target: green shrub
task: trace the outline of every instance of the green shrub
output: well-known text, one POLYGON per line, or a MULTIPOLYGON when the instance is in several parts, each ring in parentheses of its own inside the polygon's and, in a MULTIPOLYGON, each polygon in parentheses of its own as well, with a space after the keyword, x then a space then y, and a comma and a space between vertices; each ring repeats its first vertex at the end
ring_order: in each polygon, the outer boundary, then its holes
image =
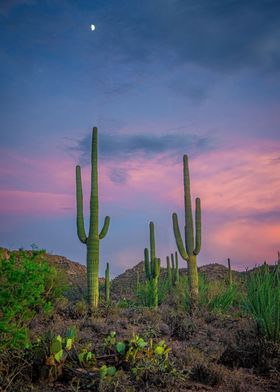
MULTIPOLYGON (((137 304, 140 305, 149 307, 153 307, 153 301, 154 297, 153 290, 153 282, 150 280, 148 280, 144 282, 139 282, 136 290, 137 304)), ((163 303, 169 291, 169 284, 167 279, 159 279, 158 286, 158 303, 159 305, 163 303)))
POLYGON ((228 310, 239 302, 238 295, 238 287, 234 284, 228 286, 228 283, 221 280, 208 281, 203 275, 199 275, 199 299, 200 305, 204 306, 210 311, 222 313, 228 312, 228 310))
POLYGON ((247 295, 245 298, 245 307, 252 315, 256 321, 260 332, 264 337, 275 342, 280 342, 280 265, 276 266, 271 272, 266 264, 258 268, 249 274, 248 275, 246 283, 247 291, 247 295))
POLYGON ((73 309, 75 315, 77 315, 79 317, 85 317, 87 314, 88 309, 88 305, 86 301, 83 299, 80 300, 75 302, 73 309))
POLYGON ((3 258, 0 259, 0 341, 0 349, 9 348, 24 348, 29 342, 29 325, 32 319, 39 313, 49 314, 52 311, 56 300, 60 298, 65 287, 61 282, 61 273, 57 271, 55 267, 48 265, 43 259, 43 252, 27 252, 21 251, 16 253, 12 252, 9 259, 3 258))

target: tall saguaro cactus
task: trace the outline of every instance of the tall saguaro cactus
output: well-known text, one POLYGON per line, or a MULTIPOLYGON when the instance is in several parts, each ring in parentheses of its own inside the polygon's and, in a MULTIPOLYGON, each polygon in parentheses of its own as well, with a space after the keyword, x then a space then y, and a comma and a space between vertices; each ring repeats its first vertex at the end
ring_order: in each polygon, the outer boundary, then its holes
POLYGON ((83 207, 83 196, 81 176, 81 170, 80 166, 76 166, 76 191, 77 213, 77 230, 78 236, 81 242, 87 246, 87 278, 88 302, 91 309, 98 307, 99 297, 99 282, 98 278, 99 266, 99 243, 107 234, 110 222, 110 218, 106 216, 102 230, 99 232, 99 211, 98 188, 98 130, 94 126, 92 134, 91 165, 91 185, 90 208, 90 212, 89 233, 87 237, 84 226, 83 207))
POLYGON ((147 280, 151 282, 152 288, 152 304, 156 309, 158 305, 158 283, 160 272, 160 259, 156 258, 155 239, 154 223, 150 222, 149 226, 150 232, 150 256, 149 254, 149 250, 145 247, 144 253, 145 267, 145 271, 147 280))
POLYGON ((197 262, 196 258, 200 251, 201 245, 201 210, 200 199, 196 197, 195 220, 195 240, 194 237, 194 233, 190 189, 190 180, 188 164, 188 156, 184 154, 183 161, 184 191, 185 217, 185 246, 184 246, 179 227, 177 214, 173 213, 172 217, 174 234, 178 250, 182 258, 188 262, 188 271, 190 288, 191 302, 192 307, 194 307, 198 300, 198 279, 197 262))

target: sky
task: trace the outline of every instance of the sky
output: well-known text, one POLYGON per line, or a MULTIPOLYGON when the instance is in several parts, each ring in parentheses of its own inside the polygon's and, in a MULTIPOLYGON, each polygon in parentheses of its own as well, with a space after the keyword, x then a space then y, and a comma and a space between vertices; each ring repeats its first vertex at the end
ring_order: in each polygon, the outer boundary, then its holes
MULTIPOLYGON (((149 221, 155 222, 157 252, 164 266, 166 256, 176 250, 172 226, 172 212, 178 212, 181 231, 184 225, 182 156, 189 154, 192 198, 200 196, 202 208, 202 248, 198 258, 198 265, 216 262, 226 264, 227 257, 231 258, 233 268, 242 270, 264 261, 275 262, 280 245, 280 3, 276 0, 75 0, 0 0, 0 134, 0 245, 13 249, 21 247, 28 248, 34 243, 39 247, 85 264, 86 248, 78 239, 76 231, 75 165, 82 165, 86 227, 88 231, 89 205, 91 129, 97 125, 99 132, 99 172, 100 228, 106 215, 111 216, 111 225, 107 236, 101 242, 100 275, 104 274, 106 261, 110 261, 112 274, 116 275, 142 260, 144 248, 149 245, 149 221), (97 27, 93 32, 90 27, 92 23, 97 27)), ((180 260, 180 267, 186 267, 185 261, 180 260)))

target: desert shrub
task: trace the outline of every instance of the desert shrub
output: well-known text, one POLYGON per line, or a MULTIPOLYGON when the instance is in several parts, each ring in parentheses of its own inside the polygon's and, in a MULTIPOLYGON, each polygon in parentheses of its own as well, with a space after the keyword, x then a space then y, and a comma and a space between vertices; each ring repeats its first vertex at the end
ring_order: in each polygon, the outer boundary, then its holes
POLYGON ((116 306, 119 308, 124 309, 131 308, 135 308, 136 306, 136 305, 135 301, 131 300, 132 299, 121 298, 116 302, 116 306))
POLYGON ((256 322, 260 332, 265 338, 275 342, 280 342, 280 265, 276 266, 271 272, 266 264, 258 268, 249 274, 246 282, 247 294, 245 297, 245 306, 247 311, 252 314, 256 322))
MULTIPOLYGON (((135 293, 136 295, 137 301, 136 299, 137 304, 143 306, 152 307, 153 305, 153 298, 154 300, 153 291, 153 285, 151 280, 147 280, 147 281, 139 283, 135 293)), ((169 286, 168 281, 167 279, 159 279, 158 286, 158 303, 159 305, 163 303, 167 295, 169 290, 169 286)))
POLYGON ((191 380, 199 382, 207 385, 214 386, 221 383, 223 379, 223 375, 221 371, 219 371, 219 368, 214 365, 199 364, 194 366, 191 372, 190 376, 191 380))
POLYGON ((73 313, 78 317, 83 317, 87 315, 88 307, 88 306, 87 302, 83 299, 80 300, 75 302, 75 303, 73 307, 73 313))
POLYGON ((11 253, 9 259, 2 258, 0 261, 0 307, 1 311, 0 324, 0 349, 9 348, 21 348, 26 346, 29 341, 29 332, 28 327, 32 319, 38 314, 47 314, 52 311, 55 303, 62 295, 65 286, 61 284, 61 276, 55 267, 48 265, 42 258, 43 254, 38 251, 34 252, 27 252, 21 251, 16 253, 11 253))
POLYGON ((199 299, 200 305, 204 306, 210 311, 218 312, 223 313, 227 312, 232 306, 238 304, 238 290, 236 284, 229 285, 225 282, 221 280, 208 281, 203 275, 199 275, 199 299))
POLYGON ((166 312, 165 316, 165 320, 171 331, 171 336, 176 338, 179 340, 188 340, 196 330, 196 327, 189 315, 184 311, 169 310, 169 312, 166 312))

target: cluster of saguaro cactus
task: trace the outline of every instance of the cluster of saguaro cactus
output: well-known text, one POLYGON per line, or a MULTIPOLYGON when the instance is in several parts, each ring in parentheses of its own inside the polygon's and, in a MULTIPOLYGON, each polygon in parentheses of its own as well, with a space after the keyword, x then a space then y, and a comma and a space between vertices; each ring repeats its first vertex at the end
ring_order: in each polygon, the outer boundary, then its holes
POLYGON ((197 262, 196 258, 200 251, 201 245, 201 212, 200 199, 196 197, 195 221, 196 231, 195 240, 194 237, 194 233, 190 189, 190 180, 188 164, 188 156, 184 154, 183 161, 184 191, 185 217, 185 246, 180 232, 177 214, 173 213, 172 217, 174 234, 178 250, 182 258, 188 262, 188 273, 190 289, 191 304, 192 308, 196 306, 198 299, 198 279, 197 262))
POLYGON ((177 285, 179 282, 179 271, 178 258, 178 254, 179 253, 175 252, 175 260, 174 259, 174 255, 172 252, 171 255, 171 266, 170 264, 170 260, 169 256, 166 257, 167 265, 167 279, 169 287, 177 285))
POLYGON ((107 261, 105 272, 105 298, 107 306, 109 303, 110 305, 110 267, 108 262, 107 261))
MULTIPOLYGON (((77 213, 77 231, 79 240, 86 245, 87 251, 87 274, 88 302, 91 309, 98 307, 99 297, 99 243, 107 234, 110 222, 110 218, 106 216, 102 230, 99 232, 98 170, 98 132, 95 126, 92 133, 91 166, 91 182, 89 235, 87 237, 84 226, 83 205, 83 196, 80 166, 76 166, 76 191, 77 213)), ((192 305, 196 304, 198 297, 198 276, 196 258, 200 250, 201 244, 201 215, 200 198, 196 199, 195 221, 196 227, 196 234, 194 240, 194 235, 190 189, 190 182, 188 164, 188 157, 184 154, 183 161, 184 187, 185 215, 185 244, 184 246, 178 223, 177 213, 173 213, 173 228, 177 247, 182 258, 188 262, 188 272, 192 305)), ((158 284, 160 272, 160 259, 156 257, 154 224, 150 221, 150 251, 146 248, 144 252, 145 260, 145 271, 147 279, 151 284, 154 308, 158 306, 158 284)), ((176 285, 179 281, 178 255, 175 251, 175 261, 173 253, 171 256, 171 266, 169 257, 167 257, 167 274, 170 285, 176 285)), ((105 277, 105 284, 106 302, 109 303, 110 299, 110 280, 109 265, 107 262, 105 277)), ((230 281, 232 283, 231 270, 229 261, 230 281)), ((136 283, 139 287, 139 276, 136 283)))
POLYGON ((152 291, 152 303, 153 307, 157 308, 158 304, 158 284, 160 272, 160 259, 156 257, 155 240, 155 236, 154 223, 150 222, 149 226, 150 232, 150 255, 148 248, 145 248, 144 253, 144 258, 145 272, 147 280, 151 283, 152 291))
POLYGON ((84 226, 83 207, 83 197, 81 177, 81 170, 80 166, 76 166, 76 191, 77 213, 77 230, 78 236, 81 242, 87 246, 87 278, 88 298, 89 308, 98 308, 99 296, 99 243, 107 234, 110 222, 110 219, 107 215, 103 227, 99 234, 99 212, 98 189, 98 130, 94 126, 92 134, 91 165, 91 185, 90 208, 90 214, 89 233, 87 237, 84 226))

